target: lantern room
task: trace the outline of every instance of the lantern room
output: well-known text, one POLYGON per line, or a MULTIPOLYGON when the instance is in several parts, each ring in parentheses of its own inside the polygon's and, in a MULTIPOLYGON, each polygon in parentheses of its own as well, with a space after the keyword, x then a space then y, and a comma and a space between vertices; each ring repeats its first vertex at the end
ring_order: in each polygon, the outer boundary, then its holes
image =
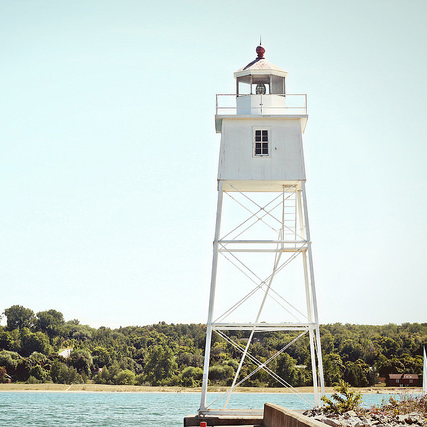
POLYGON ((275 66, 265 59, 264 55, 265 51, 264 47, 258 46, 256 49, 257 55, 256 59, 241 69, 234 73, 236 80, 236 92, 238 96, 255 94, 258 95, 274 94, 278 95, 285 96, 285 78, 287 77, 288 73, 275 66))
POLYGON ((264 56, 265 50, 261 45, 256 48, 257 58, 235 73, 237 98, 236 102, 237 110, 237 114, 250 115, 257 114, 281 114, 285 105, 286 92, 285 89, 285 79, 288 73, 266 60, 264 56))

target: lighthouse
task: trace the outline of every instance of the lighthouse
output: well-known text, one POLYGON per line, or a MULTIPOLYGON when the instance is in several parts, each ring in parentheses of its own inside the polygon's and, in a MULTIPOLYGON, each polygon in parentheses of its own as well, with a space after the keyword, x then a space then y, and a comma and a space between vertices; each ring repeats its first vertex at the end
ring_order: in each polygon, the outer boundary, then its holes
POLYGON ((310 369, 313 382, 314 404, 319 405, 324 385, 318 314, 305 184, 306 174, 304 161, 303 136, 308 121, 306 94, 288 94, 286 89, 288 73, 266 60, 264 46, 256 47, 256 58, 235 73, 236 93, 217 95, 215 122, 216 132, 221 135, 217 183, 218 196, 214 239, 202 391, 199 415, 230 413, 230 400, 237 387, 262 383, 294 389, 290 379, 286 377, 287 352, 294 346, 306 345, 307 359, 312 366, 301 366, 297 369, 310 369), (215 378, 209 378, 209 372, 219 375, 223 372, 233 372, 233 378, 224 394, 211 399, 207 384, 215 382, 215 378), (226 348, 239 358, 239 363, 221 360, 221 348, 226 348))

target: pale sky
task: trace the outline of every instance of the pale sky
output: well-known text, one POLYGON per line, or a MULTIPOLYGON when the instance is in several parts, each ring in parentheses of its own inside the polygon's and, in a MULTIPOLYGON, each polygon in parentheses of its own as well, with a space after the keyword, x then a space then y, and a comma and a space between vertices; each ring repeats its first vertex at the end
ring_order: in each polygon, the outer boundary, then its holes
POLYGON ((427 64, 427 4, 426 0, 298 1, 216 1, 0 0, 0 256, 1 312, 15 303, 38 311, 55 308, 68 320, 76 318, 92 327, 142 325, 164 321, 168 323, 206 323, 216 205, 216 182, 219 142, 214 126, 215 93, 234 93, 234 72, 254 59, 260 33, 268 61, 288 71, 287 92, 308 94, 309 119, 304 137, 308 199, 320 322, 375 324, 427 321, 427 280, 425 256, 427 252, 427 87, 425 79, 427 64))

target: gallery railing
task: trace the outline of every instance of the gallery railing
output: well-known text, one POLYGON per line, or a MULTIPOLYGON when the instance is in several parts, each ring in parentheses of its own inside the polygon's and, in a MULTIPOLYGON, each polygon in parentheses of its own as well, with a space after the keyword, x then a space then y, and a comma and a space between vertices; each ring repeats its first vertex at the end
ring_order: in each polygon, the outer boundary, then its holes
POLYGON ((227 115, 307 115, 307 94, 301 94, 238 94, 216 94, 216 115, 222 116, 227 115))

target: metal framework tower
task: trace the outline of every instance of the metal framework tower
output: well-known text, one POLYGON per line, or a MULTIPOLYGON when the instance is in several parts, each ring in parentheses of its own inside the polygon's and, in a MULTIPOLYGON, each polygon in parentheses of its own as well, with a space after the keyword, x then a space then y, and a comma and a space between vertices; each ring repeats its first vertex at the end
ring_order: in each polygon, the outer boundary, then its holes
POLYGON ((280 385, 292 388, 283 374, 286 370, 284 353, 303 336, 308 335, 315 404, 320 405, 320 395, 324 393, 324 386, 318 315, 305 187, 305 172, 302 139, 308 117, 306 95, 286 95, 285 86, 286 72, 264 59, 265 48, 258 46, 256 59, 235 73, 237 94, 217 95, 217 107, 215 119, 217 133, 221 133, 221 141, 218 176, 218 199, 214 243, 202 392, 199 415, 228 414, 230 397, 236 387, 268 374, 280 385), (220 359, 224 345, 240 356, 240 363, 232 367, 235 374, 227 392, 213 400, 208 392, 209 375, 211 359, 220 359), (258 349, 261 333, 275 340, 275 353, 260 356, 258 349), (277 331, 287 331, 281 336, 277 331))

